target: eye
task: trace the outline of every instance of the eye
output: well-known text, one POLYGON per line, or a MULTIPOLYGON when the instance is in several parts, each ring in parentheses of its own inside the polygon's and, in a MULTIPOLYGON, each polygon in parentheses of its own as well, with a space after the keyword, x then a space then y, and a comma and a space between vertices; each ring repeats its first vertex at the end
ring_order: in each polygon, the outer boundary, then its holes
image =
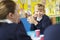
POLYGON ((37 10, 36 12, 38 12, 37 10))
POLYGON ((43 12, 43 10, 40 10, 40 12, 43 12))

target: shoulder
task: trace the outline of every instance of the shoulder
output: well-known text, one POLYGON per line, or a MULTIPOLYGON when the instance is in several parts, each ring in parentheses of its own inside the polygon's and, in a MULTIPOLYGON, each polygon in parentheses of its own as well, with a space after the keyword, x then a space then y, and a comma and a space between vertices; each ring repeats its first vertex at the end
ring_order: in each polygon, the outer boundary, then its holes
POLYGON ((50 18, 46 15, 43 15, 43 18, 50 18))
POLYGON ((43 20, 50 20, 50 19, 47 15, 43 15, 43 20))
POLYGON ((13 26, 17 26, 17 24, 13 23, 1 23, 0 27, 1 26, 11 26, 9 27, 13 26))
POLYGON ((52 25, 46 28, 45 32, 55 32, 53 31, 57 32, 57 29, 59 32, 60 28, 60 23, 58 24, 52 25))
POLYGON ((49 27, 47 28, 59 28, 60 27, 60 23, 57 24, 53 25, 52 25, 49 27))
POLYGON ((46 40, 55 40, 59 39, 60 40, 59 36, 60 38, 60 24, 54 24, 56 25, 52 25, 49 27, 44 31, 45 39, 46 40))

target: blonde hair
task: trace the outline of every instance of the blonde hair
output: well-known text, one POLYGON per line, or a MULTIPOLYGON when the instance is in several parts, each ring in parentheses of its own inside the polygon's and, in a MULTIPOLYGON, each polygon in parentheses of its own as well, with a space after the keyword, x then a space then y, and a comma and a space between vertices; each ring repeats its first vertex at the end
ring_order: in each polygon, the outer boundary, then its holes
POLYGON ((3 2, 0 2, 0 19, 4 19, 7 13, 7 11, 6 4, 5 6, 3 2))
POLYGON ((1 1, 0 4, 0 21, 2 19, 6 19, 6 16, 10 13, 8 12, 14 13, 15 12, 15 8, 16 6, 15 2, 14 2, 10 0, 3 0, 5 1, 1 1))

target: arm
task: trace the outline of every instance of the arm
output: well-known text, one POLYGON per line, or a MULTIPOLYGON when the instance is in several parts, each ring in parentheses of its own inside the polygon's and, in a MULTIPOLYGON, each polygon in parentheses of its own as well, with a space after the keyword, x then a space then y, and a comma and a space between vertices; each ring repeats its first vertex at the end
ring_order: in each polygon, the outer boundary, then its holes
POLYGON ((42 26, 44 28, 48 27, 48 26, 52 25, 52 23, 48 16, 44 16, 46 17, 43 17, 42 26))
POLYGON ((32 31, 36 30, 36 26, 33 24, 31 24, 31 26, 30 30, 32 31))

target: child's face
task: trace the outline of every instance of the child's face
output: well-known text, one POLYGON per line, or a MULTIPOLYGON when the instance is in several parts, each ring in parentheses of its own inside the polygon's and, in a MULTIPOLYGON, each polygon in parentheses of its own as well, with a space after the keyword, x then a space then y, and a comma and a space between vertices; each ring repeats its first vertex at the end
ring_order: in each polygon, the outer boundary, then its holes
POLYGON ((35 9, 35 15, 40 16, 42 16, 44 14, 44 10, 43 7, 40 7, 36 6, 35 9))

